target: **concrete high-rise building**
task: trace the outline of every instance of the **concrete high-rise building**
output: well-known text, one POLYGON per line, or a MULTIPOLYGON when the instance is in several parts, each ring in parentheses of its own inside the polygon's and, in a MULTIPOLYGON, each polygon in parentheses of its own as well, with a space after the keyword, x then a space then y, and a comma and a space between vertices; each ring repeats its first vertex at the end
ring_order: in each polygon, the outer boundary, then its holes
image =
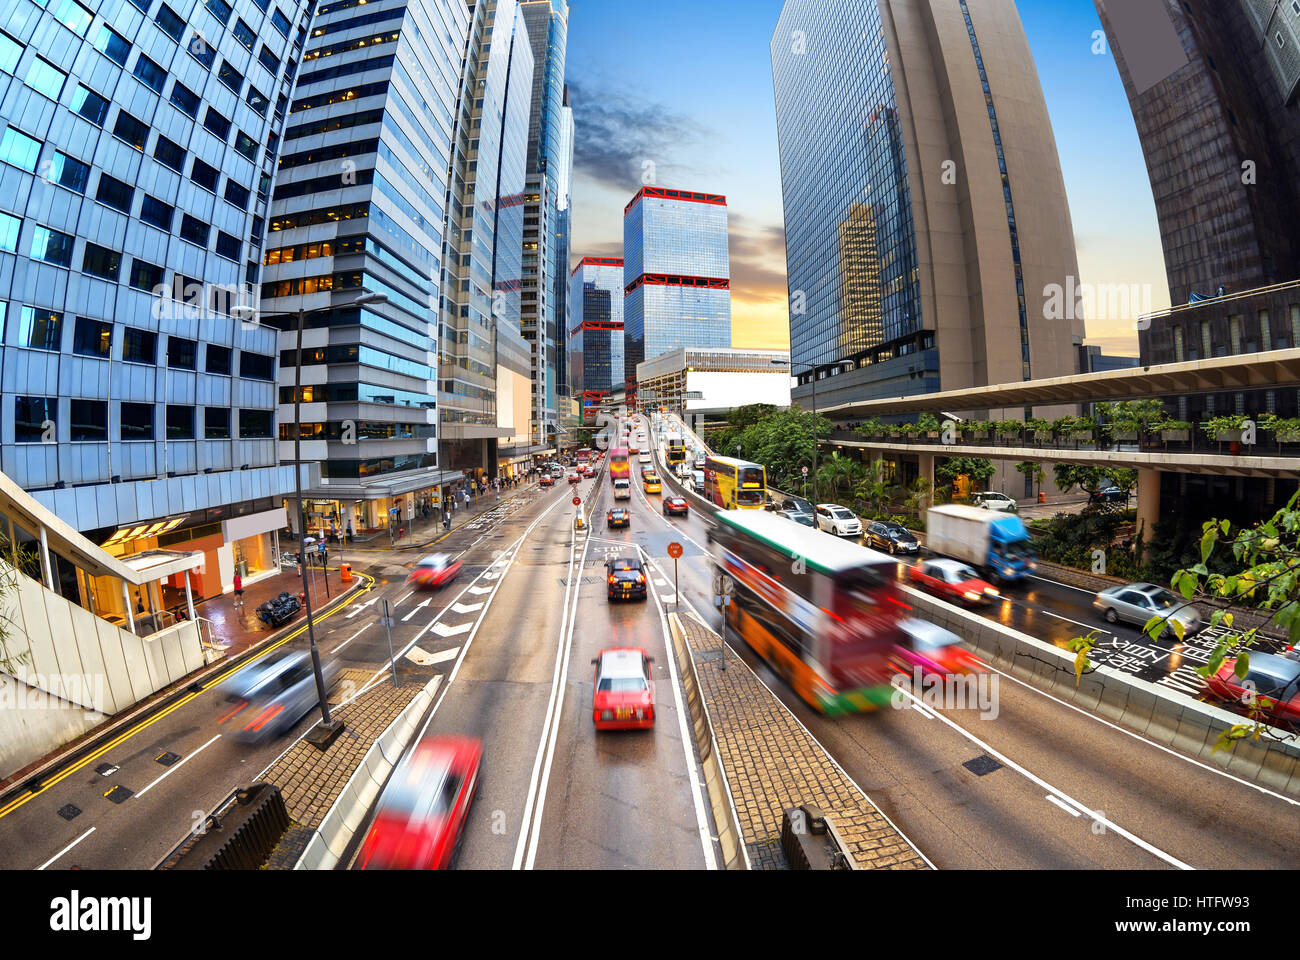
POLYGON ((614 391, 624 385, 624 326, 623 259, 586 257, 572 271, 568 301, 570 305, 570 326, 566 351, 570 364, 569 378, 573 397, 580 401, 583 423, 596 423, 598 406, 607 402, 614 391))
POLYGON ((280 425, 282 459, 294 458, 294 361, 298 309, 306 310, 301 379, 301 445, 303 460, 320 463, 320 483, 307 492, 308 521, 329 519, 358 531, 387 526, 393 509, 402 521, 446 479, 439 459, 437 320, 452 121, 469 20, 463 4, 446 0, 375 0, 362 6, 344 1, 320 5, 292 102, 272 205, 262 290, 263 314, 283 329, 280 425), (363 290, 385 293, 388 302, 366 306, 348 306, 363 290))
POLYGON ((572 144, 571 125, 566 126, 564 85, 568 18, 568 0, 521 0, 519 8, 528 28, 535 68, 532 80, 531 107, 528 131, 526 220, 523 253, 522 331, 532 350, 532 405, 531 442, 540 449, 553 448, 557 429, 557 402, 560 350, 564 334, 563 291, 567 282, 567 231, 562 213, 568 209, 568 183, 572 144))
POLYGON ((815 376, 817 406, 1075 373, 1085 324, 1072 310, 1054 311, 1052 292, 1078 280, 1078 268, 1069 210, 1052 129, 1032 57, 1013 0, 786 0, 771 42, 784 204, 795 403, 810 406, 815 376))
POLYGON ((440 450, 444 468, 468 473, 510 471, 532 457, 528 450, 532 366, 529 346, 521 330, 521 313, 526 193, 525 184, 534 59, 526 24, 517 0, 499 0, 473 5, 466 53, 459 81, 446 209, 448 220, 442 259, 443 279, 439 364, 440 450))
POLYGON ((730 272, 727 207, 724 195, 643 186, 626 206, 624 218, 624 381, 629 407, 634 403, 637 364, 682 347, 731 347, 730 272))
POLYGON ((1160 226, 1172 303, 1187 304, 1193 293, 1210 298, 1220 291, 1239 292, 1300 278, 1300 237, 1295 230, 1300 214, 1300 4, 1294 0, 1228 0, 1190 5, 1170 0, 1094 0, 1128 96, 1148 166, 1160 226))
MULTIPOLYGON (((205 552, 208 561, 191 582, 202 597, 222 593, 238 568, 248 579, 275 568, 274 532, 284 526, 283 495, 294 488, 293 467, 280 465, 276 443, 277 331, 252 321, 271 186, 293 79, 303 56, 310 2, 260 0, 103 0, 99 2, 5 3, 0 39, 0 313, 5 318, 0 376, 0 468, 66 522, 118 556, 170 545, 205 552)), ((76 576, 60 560, 55 581, 76 576)))
POLYGON ((571 326, 568 297, 569 285, 565 274, 570 261, 572 220, 571 189, 576 134, 568 87, 566 83, 561 111, 561 138, 560 155, 563 162, 562 174, 559 180, 559 226, 557 232, 557 264, 556 279, 557 305, 556 309, 559 332, 557 339, 557 394, 562 397, 570 396, 571 388, 569 383, 567 353, 567 332, 571 326))

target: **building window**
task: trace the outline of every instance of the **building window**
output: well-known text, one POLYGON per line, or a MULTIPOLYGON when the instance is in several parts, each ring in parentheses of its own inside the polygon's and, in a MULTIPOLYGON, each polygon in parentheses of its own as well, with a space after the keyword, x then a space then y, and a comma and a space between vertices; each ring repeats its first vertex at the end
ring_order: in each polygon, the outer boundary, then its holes
POLYGON ((154 439, 154 408, 153 404, 121 402, 120 407, 120 440, 125 441, 148 441, 154 439))
POLYGON ((183 170, 186 152, 183 148, 159 134, 154 150, 155 159, 179 173, 183 170))
POLYGON ((131 327, 124 328, 122 356, 123 361, 155 365, 156 359, 157 334, 153 332, 131 327))
POLYGON ((121 263, 121 253, 87 242, 83 256, 83 272, 108 280, 116 282, 119 276, 121 263))
POLYGON ((260 116, 265 117, 268 105, 268 101, 265 95, 256 88, 250 85, 246 99, 246 103, 260 116))
POLYGON ((230 410, 225 408, 205 407, 204 412, 205 427, 204 432, 205 440, 230 439, 230 410))
POLYGON ((160 66, 142 54, 137 56, 136 65, 133 72, 135 76, 161 96, 167 77, 167 72, 160 66))
POLYGON ((133 198, 134 188, 129 185, 101 172, 96 195, 96 198, 99 202, 129 214, 133 198))
POLYGON ((150 128, 145 124, 120 108, 113 132, 116 136, 137 150, 144 151, 150 128))
POLYGON ((49 177, 51 181, 70 190, 84 194, 91 170, 90 166, 60 152, 55 152, 51 162, 51 167, 49 177))
POLYGON ((227 24, 232 12, 231 7, 223 0, 204 0, 204 4, 211 13, 220 21, 223 26, 227 24))
POLYGON ((218 78, 224 85, 238 96, 241 92, 244 80, 243 76, 234 67, 228 60, 223 62, 218 74, 218 78))
POLYGON ((23 306, 20 311, 18 346, 57 352, 60 348, 62 314, 30 306, 23 306))
POLYGON ((256 36, 253 30, 242 19, 238 19, 233 32, 235 38, 251 52, 255 44, 256 36))
POLYGON ((192 340, 169 335, 167 342, 167 366, 176 368, 192 370, 196 368, 197 343, 192 340))
POLYGON ((195 157, 191 170, 191 177, 192 181, 214 193, 216 192, 219 178, 219 171, 195 157))
POLYGON ((155 197, 147 195, 143 198, 140 220, 170 232, 174 218, 174 208, 155 197))
POLYGON ((271 411, 242 409, 239 412, 239 435, 241 439, 252 438, 270 438, 272 434, 272 416, 271 411))
POLYGON ((259 61, 262 65, 273 77, 278 73, 280 66, 280 62, 278 58, 264 42, 258 54, 259 61))
POLYGON ((35 172, 42 143, 12 127, 7 127, 0 139, 0 161, 14 165, 30 172, 35 172))
POLYGON ((218 239, 215 248, 218 255, 236 262, 240 261, 242 254, 242 244, 237 238, 222 231, 218 231, 218 239))
POLYGON ((106 25, 102 25, 95 46, 103 53, 119 65, 124 67, 131 48, 131 44, 106 25))
POLYGON ((240 368, 239 375, 245 378, 272 381, 275 377, 273 357, 242 350, 240 356, 240 368))
POLYGON ((251 197, 251 191, 228 178, 225 188, 224 195, 226 200, 242 210, 246 210, 249 201, 251 197))
POLYGON ((182 239, 202 247, 206 248, 210 232, 210 225, 187 214, 183 214, 180 235, 182 239))
POLYGON ((77 442, 101 442, 108 439, 108 414, 106 401, 78 399, 71 399, 70 404, 70 440, 77 442))
POLYGON ((216 53, 214 48, 210 46, 202 35, 196 32, 185 49, 192 57, 206 68, 210 69, 215 61, 216 53))
POLYGON ((36 443, 45 442, 48 428, 56 422, 57 410, 57 397, 29 397, 17 396, 15 400, 15 443, 36 443))
POLYGON ((169 7, 163 3, 155 17, 155 20, 159 26, 179 44, 184 31, 185 21, 169 7))
POLYGON ((195 407, 186 405, 166 405, 166 431, 168 440, 191 440, 195 439, 194 423, 195 419, 195 407))
POLYGON ((25 80, 26 84, 40 93, 55 101, 59 99, 66 78, 66 74, 38 56, 29 66, 25 80))
POLYGON ((273 11, 271 16, 272 22, 276 29, 280 32, 287 38, 291 27, 290 21, 278 8, 273 11))
POLYGON ((108 358, 110 354, 113 328, 111 323, 80 316, 75 319, 73 349, 76 354, 95 357, 108 358))
POLYGON ((232 368, 232 349, 209 344, 206 348, 206 363, 205 368, 207 373, 230 376, 232 368))
POLYGON ((80 37, 84 37, 93 19, 93 15, 87 10, 74 0, 58 0, 51 9, 53 17, 80 37))
POLYGON ((0 250, 11 252, 16 252, 22 219, 0 211, 0 250))
POLYGON ((251 161, 256 161, 258 146, 256 141, 242 131, 238 131, 234 146, 237 151, 251 161))
POLYGON ((230 121, 214 109, 213 107, 209 106, 204 117, 204 127, 216 135, 224 141, 229 133, 231 125, 230 121))
POLYGON ((1260 310, 1258 313, 1258 318, 1260 337, 1260 349, 1264 351, 1269 351, 1273 349, 1273 341, 1271 329, 1271 320, 1269 310, 1260 310))
POLYGON ((194 93, 178 81, 173 83, 170 101, 191 117, 197 119, 198 110, 200 105, 200 97, 194 93))
POLYGON ((138 289, 152 291, 163 285, 164 272, 163 268, 136 258, 132 262, 129 281, 131 287, 138 289))
POLYGON ((102 126, 106 118, 109 106, 109 101, 83 86, 79 85, 72 98, 69 109, 98 126, 102 126))
POLYGON ((22 53, 24 46, 5 34, 0 32, 0 69, 13 76, 22 53))
POLYGON ((30 256, 35 259, 67 268, 71 268, 74 237, 42 226, 37 226, 33 232, 30 256))

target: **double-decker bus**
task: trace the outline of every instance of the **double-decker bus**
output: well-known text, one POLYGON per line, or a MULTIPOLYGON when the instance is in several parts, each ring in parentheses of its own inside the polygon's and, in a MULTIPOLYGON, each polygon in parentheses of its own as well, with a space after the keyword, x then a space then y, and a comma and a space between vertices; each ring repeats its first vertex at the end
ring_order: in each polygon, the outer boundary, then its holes
POLYGON ((612 447, 609 453, 609 475, 611 479, 630 479, 631 473, 629 459, 629 449, 625 447, 612 447))
POLYGON ((716 564, 737 582, 730 605, 723 609, 729 626, 808 703, 829 717, 870 710, 888 703, 892 694, 890 661, 896 646, 904 641, 901 625, 908 615, 896 581, 896 559, 823 534, 768 512, 722 511, 715 515, 718 524, 708 535, 716 564))
POLYGON ((704 491, 706 499, 725 510, 738 509, 762 509, 766 500, 765 468, 759 464, 726 457, 708 457, 705 462, 704 472, 704 491))
POLYGON ((578 464, 582 464, 590 462, 592 458, 593 451, 589 448, 584 447, 577 450, 575 455, 575 459, 578 464))
POLYGON ((685 462, 686 455, 684 440, 679 436, 669 436, 667 440, 666 458, 667 462, 671 467, 685 462))

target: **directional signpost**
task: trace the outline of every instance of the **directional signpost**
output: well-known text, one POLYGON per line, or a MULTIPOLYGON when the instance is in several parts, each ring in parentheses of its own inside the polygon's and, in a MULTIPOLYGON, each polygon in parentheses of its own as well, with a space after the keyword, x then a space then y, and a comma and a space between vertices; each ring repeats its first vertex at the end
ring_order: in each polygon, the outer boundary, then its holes
POLYGON ((396 688, 400 686, 398 679, 393 652, 391 638, 391 628, 393 624, 393 618, 391 614, 388 599, 382 600, 382 612, 381 623, 385 626, 390 654, 390 663, 392 667, 394 686, 396 688))
POLYGON ((674 572, 675 608, 680 612, 680 593, 678 577, 678 561, 683 553, 682 543, 674 541, 669 544, 667 548, 667 552, 674 562, 674 572))
POLYGON ((724 672, 726 668, 726 639, 727 607, 731 605, 734 588, 734 580, 725 573, 719 572, 714 578, 713 585, 715 597, 714 602, 722 611, 722 631, 721 668, 724 672))

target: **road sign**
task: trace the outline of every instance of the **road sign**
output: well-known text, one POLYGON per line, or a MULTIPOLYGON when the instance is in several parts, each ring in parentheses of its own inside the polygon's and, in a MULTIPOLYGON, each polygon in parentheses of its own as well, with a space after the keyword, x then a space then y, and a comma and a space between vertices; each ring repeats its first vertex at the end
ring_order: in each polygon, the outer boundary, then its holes
POLYGON ((730 606, 732 599, 730 595, 714 596, 714 605, 717 607, 725 607, 730 606))
POLYGON ((730 576, 720 573, 714 577, 713 584, 713 591, 716 596, 728 596, 733 593, 734 585, 734 581, 730 576))
POLYGON ((573 505, 578 506, 581 504, 581 497, 575 496, 572 501, 573 505))
POLYGON ((380 617, 380 625, 387 627, 391 627, 395 626, 395 622, 393 617, 380 617))
POLYGON ((669 556, 674 559, 680 558, 682 556, 683 550, 682 544, 678 542, 673 542, 668 545, 667 550, 669 556))
POLYGON ((801 472, 803 476, 807 476, 809 472, 809 469, 806 465, 801 467, 801 472))

